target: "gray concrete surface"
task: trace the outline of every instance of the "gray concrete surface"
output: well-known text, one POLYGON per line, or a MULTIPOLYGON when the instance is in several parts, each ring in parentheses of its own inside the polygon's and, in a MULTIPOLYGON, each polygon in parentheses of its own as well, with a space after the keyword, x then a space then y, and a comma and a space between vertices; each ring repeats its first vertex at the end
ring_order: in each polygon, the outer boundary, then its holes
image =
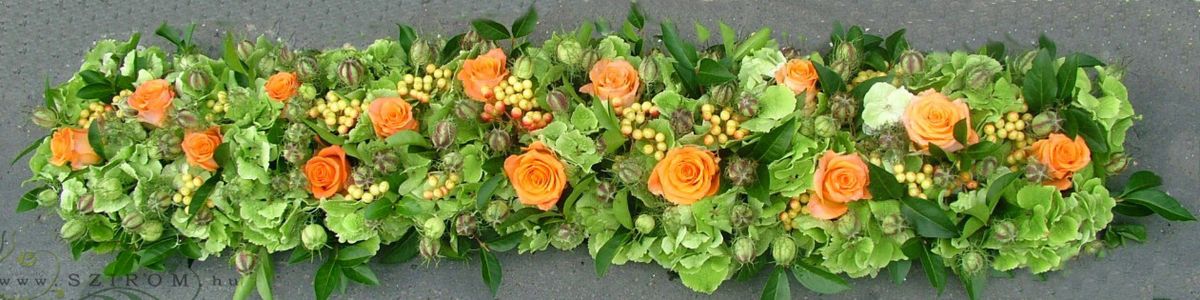
MULTIPOLYGON (((797 38, 783 41, 805 49, 823 49, 833 22, 860 24, 876 33, 906 27, 912 46, 926 50, 973 48, 989 40, 1010 40, 1029 46, 1042 31, 1057 40, 1060 51, 1085 51, 1107 60, 1123 60, 1130 63, 1126 84, 1137 111, 1147 117, 1134 128, 1129 141, 1138 169, 1153 169, 1163 176, 1168 190, 1194 211, 1200 210, 1198 185, 1200 114, 1200 1, 956 1, 836 1, 829 3, 782 1, 743 2, 718 0, 694 2, 647 1, 643 4, 652 20, 671 19, 687 26, 695 20, 710 25, 721 19, 744 33, 766 25, 797 38)), ((294 48, 326 48, 348 43, 364 45, 377 38, 395 36, 395 22, 404 22, 431 34, 463 31, 473 17, 488 17, 507 22, 518 16, 531 1, 252 1, 26 1, 0 0, 0 152, 6 160, 45 131, 30 124, 27 114, 39 103, 43 77, 59 82, 77 70, 80 59, 95 39, 127 37, 132 31, 143 31, 148 42, 164 44, 150 34, 163 19, 174 23, 199 22, 198 42, 213 54, 224 31, 273 36, 289 40, 294 48)), ((22 181, 30 175, 23 163, 0 171, 0 189, 6 197, 0 206, 0 294, 8 297, 43 294, 42 298, 79 298, 95 293, 122 297, 121 291, 158 299, 225 299, 232 294, 235 275, 227 260, 218 258, 162 274, 142 272, 136 278, 92 279, 112 257, 89 255, 71 262, 68 247, 57 238, 59 218, 46 212, 13 214, 22 181), (38 285, 34 278, 58 278, 38 285)), ((1083 258, 1071 262, 1067 270, 1051 274, 1046 281, 1035 281, 1026 275, 992 280, 986 296, 998 299, 1099 299, 1200 298, 1200 224, 1171 224, 1147 218, 1150 242, 1114 250, 1107 259, 1083 258)), ((550 252, 533 255, 501 254, 505 275, 499 298, 645 298, 668 299, 699 298, 657 265, 615 266, 606 278, 596 278, 586 252, 550 252)), ((383 285, 376 287, 353 286, 341 297, 355 299, 489 298, 476 263, 443 262, 436 268, 413 265, 375 267, 383 285)), ((629 4, 619 1, 537 1, 542 18, 537 36, 595 18, 622 20, 629 4)), ((854 290, 833 296, 818 296, 793 283, 793 295, 798 298, 937 298, 918 270, 914 270, 907 283, 897 286, 882 278, 854 280, 854 290)), ((316 265, 279 266, 274 288, 281 299, 311 299, 311 277, 316 265)), ((757 298, 766 276, 749 281, 726 283, 712 298, 757 298)), ((966 298, 963 290, 954 283, 941 298, 966 298)))

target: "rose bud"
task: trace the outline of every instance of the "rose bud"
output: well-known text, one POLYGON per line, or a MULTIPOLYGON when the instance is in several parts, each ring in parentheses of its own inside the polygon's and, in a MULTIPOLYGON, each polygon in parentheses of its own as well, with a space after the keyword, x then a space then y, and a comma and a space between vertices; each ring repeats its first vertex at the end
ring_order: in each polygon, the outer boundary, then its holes
POLYGON ((126 229, 132 231, 136 231, 145 223, 144 216, 140 213, 135 211, 127 214, 124 214, 121 222, 121 226, 126 229))
POLYGON ((570 103, 567 97, 561 91, 555 90, 548 93, 546 97, 546 101, 552 111, 553 110, 555 112, 564 113, 568 112, 570 108, 570 103))
POLYGON ((772 256, 778 266, 790 266, 793 260, 794 260, 797 249, 794 241, 789 235, 781 235, 772 242, 772 256))
POLYGON ((555 232, 555 234, 551 236, 550 243, 556 248, 562 250, 571 250, 581 244, 584 238, 584 233, 578 226, 571 223, 561 223, 555 232))
POLYGON ((409 53, 409 58, 412 65, 417 66, 424 66, 431 63, 433 55, 429 44, 421 40, 416 40, 411 46, 409 53))
POLYGON ((924 72, 924 56, 921 52, 913 50, 907 50, 901 54, 898 60, 898 67, 897 71, 902 74, 919 74, 924 72))
POLYGON ((477 227, 477 221, 473 215, 469 214, 460 214, 455 220, 455 231, 457 235, 462 236, 471 236, 475 234, 477 227))
POLYGON ((77 200, 76 209, 79 213, 88 214, 93 212, 94 201, 94 197, 91 193, 80 196, 77 200))
POLYGON ((510 208, 506 201, 496 200, 491 202, 488 206, 485 211, 484 216, 485 221, 493 224, 497 224, 501 222, 508 216, 510 208))
POLYGON ((249 59, 253 52, 255 48, 254 44, 247 40, 241 40, 237 45, 235 50, 240 60, 245 61, 249 59))
POLYGON ((52 128, 56 127, 59 121, 57 114, 45 107, 39 107, 34 111, 32 119, 35 124, 41 127, 46 128, 52 128))
POLYGON ((436 259, 439 257, 439 253, 441 245, 441 241, 439 239, 424 237, 422 237, 418 247, 420 256, 427 261, 436 259))
POLYGON ((753 261, 756 253, 754 241, 747 237, 743 236, 736 239, 733 244, 732 249, 733 254, 736 261, 742 264, 747 264, 753 261))
POLYGON ((453 143, 457 134, 457 128, 456 124, 448 120, 443 120, 436 125, 431 139, 433 146, 439 149, 446 149, 453 143))
POLYGON ((494 151, 498 153, 502 153, 506 152, 510 146, 510 136, 508 132, 502 129, 496 128, 491 131, 488 135, 487 141, 490 148, 494 151))
POLYGON ((320 72, 320 68, 319 64, 315 58, 310 56, 303 56, 296 61, 296 75, 303 81, 310 81, 319 77, 320 72))
POLYGON ((639 233, 646 234, 654 230, 656 223, 654 217, 648 214, 643 214, 638 216, 635 222, 635 228, 639 233))
POLYGON ((340 63, 337 70, 339 78, 345 84, 352 87, 356 86, 360 83, 365 71, 361 62, 353 58, 349 58, 340 63))
POLYGON ((750 206, 744 203, 739 203, 731 209, 730 221, 733 228, 740 230, 748 227, 756 220, 755 211, 750 206))
POLYGON ((64 223, 60 231, 60 236, 64 239, 69 240, 73 240, 78 238, 83 235, 86 227, 83 221, 79 220, 70 220, 64 223))
POLYGON ((671 130, 674 132, 676 136, 683 136, 694 132, 694 117, 692 112, 685 109, 679 109, 672 112, 670 119, 671 130))
POLYGON ((309 224, 301 231, 301 238, 304 248, 310 251, 322 248, 327 243, 327 233, 325 228, 319 224, 309 224))
MULTIPOLYGON (((581 44, 575 40, 567 39, 559 43, 556 49, 556 58, 564 64, 573 66, 579 64, 583 54, 583 48, 581 44)), ((582 69, 587 70, 590 66, 590 65, 582 69)))
POLYGON ((256 255, 246 250, 242 250, 237 253, 234 259, 235 268, 237 272, 243 275, 247 275, 253 273, 256 266, 256 262, 257 258, 256 255))
POLYGON ((161 238, 163 231, 163 226, 160 222, 151 220, 144 223, 141 227, 138 233, 144 241, 151 242, 156 241, 161 238))

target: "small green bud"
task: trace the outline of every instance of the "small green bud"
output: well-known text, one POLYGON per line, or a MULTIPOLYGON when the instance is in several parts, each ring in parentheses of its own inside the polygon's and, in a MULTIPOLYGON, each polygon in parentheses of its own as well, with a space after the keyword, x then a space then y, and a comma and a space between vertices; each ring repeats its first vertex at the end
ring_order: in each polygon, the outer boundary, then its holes
POLYGON ((243 275, 247 275, 253 273, 256 266, 257 259, 256 255, 246 250, 242 250, 237 253, 234 259, 235 264, 235 268, 237 272, 243 275))
POLYGON ((988 69, 981 67, 976 67, 968 73, 966 85, 969 90, 981 90, 992 84, 992 78, 994 77, 995 73, 988 69))
POLYGON ((735 260, 743 265, 753 261, 756 253, 754 241, 748 237, 742 236, 735 239, 732 248, 735 260))
POLYGON ((816 128, 814 119, 806 117, 807 118, 799 118, 799 132, 803 135, 808 137, 812 137, 816 136, 816 128))
POLYGON ((1026 164, 1025 169, 1025 176, 1028 181, 1033 183, 1040 184, 1051 179, 1049 167, 1033 158, 1030 158, 1026 164))
POLYGON ((85 231, 86 227, 83 221, 77 220, 70 220, 64 223, 60 231, 60 235, 63 239, 70 240, 74 240, 82 236, 85 231))
POLYGON ((440 238, 444 233, 445 228, 445 224, 442 219, 435 217, 431 217, 424 222, 422 227, 423 235, 430 238, 440 238))
POLYGON ((320 249, 326 244, 328 236, 326 230, 322 225, 313 223, 308 225, 302 229, 301 240, 304 248, 310 251, 320 249))
POLYGON ((638 67, 638 72, 639 76, 643 83, 648 84, 654 83, 658 81, 659 76, 659 72, 657 64, 655 61, 654 56, 647 56, 643 58, 638 67))
POLYGON ((477 221, 473 215, 469 214, 462 214, 455 218, 455 233, 460 236, 472 236, 475 234, 477 227, 477 221))
POLYGON ((249 59, 253 52, 255 47, 251 41, 245 40, 241 40, 237 45, 235 49, 238 56, 240 60, 245 61, 249 59))
POLYGON ((268 56, 260 58, 256 66, 258 74, 270 74, 275 73, 276 69, 276 59, 268 56))
POLYGON ((296 54, 287 47, 285 46, 281 46, 278 51, 276 56, 280 65, 285 66, 289 66, 293 65, 296 57, 296 54))
POLYGON ((55 191, 51 189, 47 189, 38 193, 37 197, 37 201, 40 206, 49 206, 53 205, 57 207, 59 199, 59 194, 55 191))
POLYGON ((617 176, 621 181, 627 184, 640 184, 644 183, 645 170, 646 166, 644 166, 638 161, 632 158, 626 158, 617 161, 613 166, 616 170, 617 176))
POLYGON ((556 58, 561 62, 567 65, 578 65, 582 59, 583 53, 583 47, 579 42, 568 39, 559 43, 556 50, 556 58))
POLYGON ((710 100, 715 104, 722 106, 728 106, 732 100, 735 96, 735 88, 733 84, 723 84, 712 88, 709 92, 710 100))
POLYGON ((900 233, 904 230, 906 226, 905 221, 901 215, 897 214, 892 214, 884 217, 881 221, 882 232, 886 235, 894 235, 900 233))
POLYGON ((482 108, 478 102, 474 101, 464 100, 460 100, 455 103, 455 115, 459 120, 466 121, 471 121, 478 120, 481 112, 482 108))
POLYGON ((859 111, 858 102, 854 97, 846 93, 838 93, 831 99, 830 109, 832 115, 839 124, 851 124, 857 116, 859 111))
POLYGON ((297 60, 295 69, 299 78, 303 81, 307 82, 319 78, 320 74, 320 67, 318 61, 314 57, 308 56, 303 56, 297 60))
POLYGON ((129 213, 123 214, 121 225, 124 228, 131 231, 136 231, 143 225, 145 221, 144 216, 140 213, 135 211, 129 213))
POLYGON ((748 227, 757 219, 755 211, 746 203, 739 203, 731 209, 730 221, 733 228, 740 230, 748 227))
POLYGON ((511 141, 510 134, 506 131, 500 128, 496 128, 491 131, 488 135, 487 141, 489 146, 494 152, 499 153, 503 153, 507 152, 510 146, 511 141))
POLYGON ((533 74, 533 64, 531 60, 526 56, 522 56, 513 63, 512 71, 512 75, 520 79, 528 79, 532 78, 533 74))
POLYGON ((738 110, 742 116, 748 117, 752 117, 756 115, 759 109, 759 103, 758 99, 750 95, 746 95, 741 97, 737 103, 738 110))
POLYGON ((655 229, 656 223, 654 217, 648 214, 641 214, 636 218, 635 223, 635 227, 638 233, 647 234, 655 229))
POLYGON ((579 65, 580 69, 586 70, 590 70, 600 59, 599 55, 596 51, 588 50, 583 52, 582 56, 579 62, 580 66, 579 65))
POLYGON ((814 131, 817 136, 829 138, 836 134, 838 127, 835 123, 833 118, 825 115, 821 115, 816 118, 813 122, 814 131))
POLYGON ((608 181, 601 181, 597 186, 596 191, 597 201, 602 202, 608 202, 613 196, 616 191, 616 187, 612 183, 608 181))
POLYGON ((410 50, 409 55, 410 62, 415 66, 420 67, 424 66, 432 62, 432 49, 429 44, 424 41, 418 40, 413 43, 410 50))
POLYGON ((862 227, 855 213, 849 213, 841 216, 841 217, 834 221, 835 228, 838 233, 844 236, 856 236, 860 231, 862 227))
POLYGON ((670 122, 671 128, 676 136, 684 136, 688 134, 694 133, 694 116, 692 112, 685 109, 678 109, 671 113, 670 122))
POLYGON ((147 221, 143 224, 138 232, 142 239, 148 242, 152 242, 156 241, 162 237, 163 229, 163 224, 160 222, 151 220, 147 221))
POLYGON ((88 214, 93 212, 94 201, 94 197, 91 193, 80 196, 77 200, 76 205, 76 210, 80 213, 84 214, 88 214))
POLYGON ((1116 153, 1111 156, 1109 160, 1105 165, 1105 169, 1108 173, 1113 174, 1118 174, 1123 172, 1129 165, 1131 158, 1127 155, 1123 153, 1116 153))
POLYGON ((789 235, 781 235, 772 242, 772 256, 778 266, 790 266, 794 259, 797 249, 794 240, 789 235))
POLYGON ((453 122, 448 120, 444 120, 436 124, 432 137, 431 135, 431 141, 434 147, 440 149, 446 149, 451 145, 452 145, 457 135, 457 125, 453 122))
POLYGON ((187 72, 186 83, 189 88, 194 91, 202 93, 206 93, 209 89, 211 80, 209 75, 204 72, 200 70, 191 70, 187 72))
POLYGON ((551 110, 555 112, 562 113, 567 113, 570 109, 570 103, 566 95, 561 92, 557 90, 555 90, 548 93, 546 97, 546 101, 551 110))
POLYGON ((960 254, 960 263, 961 271, 966 274, 975 274, 983 270, 988 260, 980 253, 976 251, 968 251, 960 254))
POLYGON ((425 261, 433 260, 438 258, 441 245, 440 239, 424 237, 422 237, 420 242, 418 246, 419 253, 425 261))
POLYGON ((353 58, 349 58, 340 63, 337 70, 339 78, 342 82, 348 86, 354 87, 360 84, 365 72, 364 66, 362 64, 359 60, 353 58))
POLYGON ((37 125, 44 128, 52 128, 56 127, 59 121, 57 114, 51 110, 45 107, 38 107, 33 114, 32 121, 37 125))
POLYGON ((484 216, 484 219, 488 222, 493 224, 497 224, 501 222, 508 216, 510 208, 508 204, 504 201, 499 200, 495 200, 490 202, 490 203, 486 209, 484 216))

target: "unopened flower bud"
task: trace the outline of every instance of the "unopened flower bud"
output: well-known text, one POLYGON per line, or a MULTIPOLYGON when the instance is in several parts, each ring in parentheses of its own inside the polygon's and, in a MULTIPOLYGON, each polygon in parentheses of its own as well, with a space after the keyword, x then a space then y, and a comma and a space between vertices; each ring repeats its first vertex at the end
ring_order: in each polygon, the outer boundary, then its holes
POLYGON ((275 73, 276 69, 276 59, 268 56, 260 58, 256 66, 258 74, 268 74, 275 73))
POLYGON ((59 120, 57 114, 45 107, 38 107, 33 113, 32 119, 34 124, 44 128, 53 128, 58 125, 59 120))
POLYGON ((857 116, 859 111, 857 100, 852 96, 846 93, 837 93, 831 100, 830 108, 831 114, 839 124, 851 124, 857 116))
POLYGON ((898 60, 898 67, 897 71, 902 74, 908 75, 909 74, 919 74, 924 72, 924 54, 915 50, 907 50, 901 54, 898 60))
POLYGON ((285 46, 281 46, 278 50, 278 52, 276 56, 279 64, 285 66, 292 66, 296 57, 295 53, 285 46))
POLYGON ((433 238, 423 237, 420 242, 418 246, 419 252, 423 259, 427 261, 436 259, 439 257, 439 253, 441 245, 441 240, 433 238))
POLYGON ((364 67, 360 61, 353 58, 345 60, 338 65, 338 75, 341 81, 345 84, 352 87, 356 86, 360 84, 365 71, 364 67))
POLYGON ((859 233, 861 229, 861 225, 856 214, 849 213, 843 215, 837 219, 834 223, 835 228, 838 233, 844 236, 855 236, 859 233))
POLYGON ((739 203, 731 209, 730 222, 734 229, 740 230, 748 227, 756 220, 755 212, 747 203, 739 203))
POLYGON ((462 236, 471 236, 475 234, 477 227, 477 222, 474 216, 470 214, 460 214, 455 220, 455 231, 457 235, 462 236))
POLYGON ((1111 174, 1117 174, 1122 172, 1129 166, 1131 158, 1127 155, 1123 153, 1115 153, 1104 166, 1106 171, 1111 174))
POLYGON ((790 266, 794 259, 797 249, 794 241, 789 235, 781 235, 772 242, 772 256, 778 266, 790 266))
POLYGON ((567 39, 559 43, 556 50, 556 58, 565 65, 577 65, 583 57, 583 48, 581 44, 575 40, 567 39))
POLYGON ((237 272, 243 275, 247 275, 253 273, 256 266, 256 255, 248 251, 244 250, 238 252, 234 258, 235 264, 235 268, 237 272))
POLYGON ((68 240, 74 240, 82 236, 84 232, 86 227, 83 221, 79 220, 69 220, 64 223, 60 231, 60 235, 63 239, 68 240))
POLYGON ((906 226, 905 221, 901 215, 897 214, 892 214, 884 217, 881 221, 881 226, 882 232, 886 235, 894 235, 902 232, 906 226))
POLYGON ((445 228, 445 223, 439 218, 435 217, 431 217, 425 221, 422 226, 422 232, 424 236, 431 238, 440 238, 444 234, 445 228))
POLYGON ((965 274, 975 274, 983 270, 987 262, 985 257, 980 253, 976 251, 968 251, 960 254, 960 270, 965 274))
POLYGON ((738 110, 741 115, 747 117, 752 117, 756 115, 759 109, 759 103, 758 99, 750 95, 746 95, 741 97, 737 103, 738 110))
POLYGON ((163 230, 163 226, 161 222, 151 220, 145 222, 140 228, 138 233, 143 240, 147 242, 152 242, 156 241, 162 237, 163 230))
POLYGON ((838 127, 835 123, 834 119, 830 117, 825 115, 821 115, 816 118, 813 122, 813 131, 817 136, 824 137, 831 137, 836 134, 838 127))
POLYGON ((550 108, 553 112, 565 113, 570 110, 570 103, 566 95, 561 92, 557 90, 555 90, 548 93, 546 97, 546 101, 550 108))
POLYGON ((635 228, 639 233, 646 234, 654 230, 656 223, 654 217, 648 214, 642 214, 637 217, 635 223, 635 228))
POLYGON ((734 97, 735 95, 735 88, 733 84, 723 84, 712 88, 709 93, 710 99, 714 104, 721 106, 728 106, 734 97))
POLYGON ((310 250, 317 250, 324 246, 327 240, 327 233, 325 228, 319 224, 310 224, 302 229, 301 238, 302 243, 305 249, 310 250))
POLYGON ((501 222, 509 215, 510 208, 506 201, 496 200, 490 202, 485 211, 484 216, 485 221, 493 224, 497 224, 501 222))
POLYGON ((845 61, 849 63, 853 64, 859 61, 859 52, 857 48, 853 43, 845 42, 838 44, 835 50, 834 60, 845 61))
POLYGON ((145 220, 143 214, 135 211, 130 213, 124 214, 122 219, 121 226, 126 229, 132 231, 136 231, 144 224, 145 220))
POLYGON ((432 49, 429 44, 424 41, 418 40, 419 41, 414 41, 409 52, 409 58, 411 63, 415 66, 424 66, 432 62, 432 49))
POLYGON ((491 131, 488 135, 487 140, 488 145, 494 152, 499 153, 503 153, 507 152, 510 146, 511 140, 510 136, 508 132, 502 129, 496 128, 491 131))
POLYGON ((735 239, 732 248, 733 255, 736 261, 742 264, 746 264, 752 262, 756 253, 754 241, 748 237, 742 236, 735 239))
POLYGON ((457 125, 453 122, 448 120, 444 120, 436 124, 431 140, 433 146, 439 149, 445 149, 454 143, 454 141, 457 134, 457 125))
POLYGON ((1030 158, 1026 165, 1025 170, 1025 176, 1028 181, 1035 183, 1040 184, 1050 179, 1050 171, 1048 167, 1044 164, 1040 162, 1033 158, 1030 158))
POLYGON ((483 108, 475 101, 468 101, 464 100, 462 101, 458 101, 455 105, 455 116, 460 120, 466 121, 473 120, 477 120, 483 108))
POLYGON ((460 49, 471 49, 477 44, 483 42, 483 40, 477 32, 473 30, 468 30, 464 35, 460 43, 460 49))
POLYGON ((645 173, 645 166, 642 165, 637 161, 631 158, 627 158, 618 161, 614 166, 619 179, 627 184, 633 184, 642 183, 645 173))
POLYGON ((589 70, 599 61, 600 57, 596 51, 592 50, 588 50, 583 52, 579 62, 580 66, 579 67, 584 70, 589 70))
POLYGON ((743 186, 743 187, 751 185, 755 180, 758 165, 756 161, 735 156, 730 161, 726 168, 726 177, 736 186, 743 186))
POLYGON ((966 85, 969 90, 981 90, 992 84, 992 79, 995 74, 993 71, 983 67, 976 67, 968 73, 966 85))

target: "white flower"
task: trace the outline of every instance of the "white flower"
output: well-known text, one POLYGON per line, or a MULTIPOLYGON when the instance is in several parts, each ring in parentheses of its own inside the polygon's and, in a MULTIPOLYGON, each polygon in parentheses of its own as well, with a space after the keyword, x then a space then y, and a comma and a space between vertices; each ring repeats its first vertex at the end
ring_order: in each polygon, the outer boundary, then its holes
POLYGON ((869 134, 873 134, 883 127, 899 122, 901 116, 905 111, 914 95, 902 87, 898 88, 882 81, 871 86, 864 98, 863 115, 863 132, 869 134))

